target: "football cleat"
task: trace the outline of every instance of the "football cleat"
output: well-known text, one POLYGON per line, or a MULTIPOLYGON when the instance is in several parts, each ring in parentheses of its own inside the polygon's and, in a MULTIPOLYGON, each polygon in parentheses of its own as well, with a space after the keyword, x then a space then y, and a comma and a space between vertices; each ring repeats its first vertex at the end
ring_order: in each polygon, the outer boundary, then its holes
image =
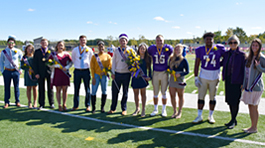
POLYGON ((198 116, 195 118, 196 119, 191 122, 195 124, 198 123, 203 122, 203 120, 202 116, 198 116))
POLYGON ((150 116, 154 116, 158 114, 158 112, 159 111, 155 110, 150 114, 150 116))
POLYGON ((214 124, 215 122, 214 117, 213 119, 213 115, 209 116, 208 117, 208 121, 209 123, 214 124))

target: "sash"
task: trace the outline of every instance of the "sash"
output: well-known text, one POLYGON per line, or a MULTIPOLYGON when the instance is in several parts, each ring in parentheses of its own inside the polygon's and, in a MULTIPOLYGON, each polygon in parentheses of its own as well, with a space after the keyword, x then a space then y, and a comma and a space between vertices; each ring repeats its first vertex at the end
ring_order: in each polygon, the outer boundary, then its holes
MULTIPOLYGON (((52 52, 51 54, 54 60, 57 62, 64 68, 58 59, 56 55, 56 52, 52 52)), ((55 70, 53 67, 51 70, 51 85, 50 83, 51 87, 52 89, 53 83, 53 82, 55 70)), ((64 70, 60 69, 64 74, 70 78, 72 76, 68 73, 70 72, 65 72, 64 70)))
MULTIPOLYGON (((104 68, 104 67, 98 55, 99 54, 95 54, 96 59, 99 66, 101 70, 102 72, 104 68)), ((109 75, 108 72, 106 76, 109 78, 109 75)))
POLYGON ((7 54, 6 50, 3 50, 3 52, 7 58, 7 59, 14 68, 18 71, 20 70, 18 68, 13 61, 11 55, 12 57, 11 49, 10 51, 10 55, 7 54))
POLYGON ((250 92, 252 92, 253 89, 260 79, 261 79, 262 73, 260 73, 256 78, 252 85, 251 84, 250 89, 245 88, 245 91, 250 92))
MULTIPOLYGON (((26 57, 24 55, 23 58, 22 58, 25 64, 31 68, 32 68, 29 63, 26 57)), ((32 74, 28 69, 28 74, 29 78, 33 81, 37 81, 36 77, 35 79, 32 78, 32 74)))
MULTIPOLYGON (((119 46, 118 49, 118 50, 120 54, 124 61, 128 60, 127 59, 123 52, 121 50, 119 46)), ((126 49, 125 48, 125 50, 126 50, 126 49)))

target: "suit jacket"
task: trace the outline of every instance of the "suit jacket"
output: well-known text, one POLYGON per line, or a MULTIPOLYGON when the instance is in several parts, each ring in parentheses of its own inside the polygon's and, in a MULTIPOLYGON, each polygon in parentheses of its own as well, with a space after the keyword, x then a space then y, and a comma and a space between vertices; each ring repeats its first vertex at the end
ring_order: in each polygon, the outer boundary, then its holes
POLYGON ((46 65, 47 60, 48 62, 48 57, 51 55, 47 52, 43 58, 43 54, 41 48, 39 49, 37 49, 34 54, 33 61, 33 68, 34 72, 37 76, 38 73, 40 76, 40 78, 44 78, 48 76, 50 76, 51 72, 50 68, 46 65), (44 58, 45 58, 45 61, 41 60, 44 58))

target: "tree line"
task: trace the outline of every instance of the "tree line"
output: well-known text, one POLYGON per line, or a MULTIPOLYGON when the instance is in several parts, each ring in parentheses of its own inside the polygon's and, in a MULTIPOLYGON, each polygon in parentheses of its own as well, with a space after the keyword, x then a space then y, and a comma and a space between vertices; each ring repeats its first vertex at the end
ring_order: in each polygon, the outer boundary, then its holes
MULTIPOLYGON (((248 44, 255 38, 259 38, 264 44, 265 42, 265 31, 262 33, 256 35, 252 35, 248 36, 247 35, 243 28, 238 27, 234 28, 236 29, 230 28, 227 29, 224 35, 222 35, 222 31, 218 31, 214 32, 215 35, 214 39, 216 43, 223 43, 223 44, 227 42, 228 38, 234 34, 237 35, 241 42, 242 43, 248 43, 248 44)), ((119 44, 118 37, 113 37, 112 35, 108 35, 106 39, 101 39, 99 38, 87 40, 87 45, 90 46, 97 46, 97 43, 100 39, 104 41, 106 46, 112 46, 110 45, 119 46, 119 44)), ((204 42, 202 37, 195 37, 197 38, 189 39, 165 39, 165 44, 175 45, 176 44, 181 42, 184 44, 203 44, 204 42)), ((130 39, 128 45, 138 45, 142 42, 144 42, 148 44, 148 45, 155 44, 155 39, 150 40, 146 39, 144 35, 139 35, 139 39, 135 39, 135 38, 130 39)), ((76 46, 79 44, 79 40, 73 40, 65 39, 65 44, 70 46, 76 46)), ((20 40, 16 41, 16 45, 20 46, 25 44, 25 42, 19 41, 20 40)), ((6 40, 0 40, 0 46, 5 46, 6 44, 6 40)))

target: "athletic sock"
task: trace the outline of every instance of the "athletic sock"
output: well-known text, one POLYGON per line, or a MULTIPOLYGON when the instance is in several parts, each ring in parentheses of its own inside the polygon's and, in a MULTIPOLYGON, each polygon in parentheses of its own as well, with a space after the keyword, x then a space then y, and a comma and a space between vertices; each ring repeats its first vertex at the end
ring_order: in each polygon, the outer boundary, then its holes
POLYGON ((154 105, 154 110, 157 111, 158 109, 158 105, 154 105))
POLYGON ((203 111, 203 110, 198 109, 198 116, 201 116, 203 111))
POLYGON ((162 110, 165 110, 166 109, 166 105, 162 105, 162 110))
POLYGON ((214 110, 210 110, 209 112, 209 116, 212 116, 214 112, 214 110))

